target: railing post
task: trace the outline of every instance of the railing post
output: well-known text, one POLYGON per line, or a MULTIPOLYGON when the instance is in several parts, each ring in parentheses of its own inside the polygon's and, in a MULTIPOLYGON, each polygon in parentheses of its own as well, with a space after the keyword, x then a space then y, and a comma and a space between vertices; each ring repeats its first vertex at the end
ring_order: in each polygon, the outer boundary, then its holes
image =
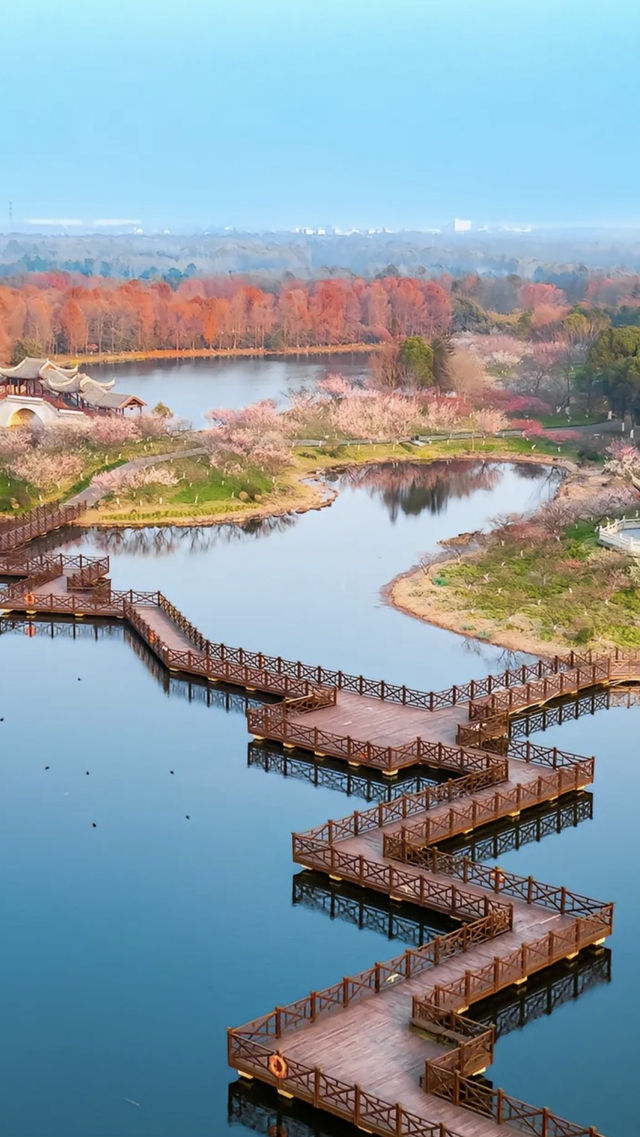
POLYGON ((499 1125, 501 1124, 503 1119, 503 1106, 504 1092, 502 1088, 498 1088, 497 1092, 496 1107, 496 1119, 499 1125))

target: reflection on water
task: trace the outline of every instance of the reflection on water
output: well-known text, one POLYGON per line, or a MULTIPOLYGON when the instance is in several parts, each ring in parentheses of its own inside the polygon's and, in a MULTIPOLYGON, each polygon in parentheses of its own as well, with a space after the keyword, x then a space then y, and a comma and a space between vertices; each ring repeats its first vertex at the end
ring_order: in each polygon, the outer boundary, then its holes
POLYGON ((359 768, 357 772, 339 761, 328 758, 318 759, 311 754, 300 751, 285 749, 277 744, 268 742, 250 742, 248 748, 247 766, 269 773, 301 780, 311 785, 332 789, 348 797, 355 796, 369 803, 388 802, 403 794, 414 793, 446 779, 447 775, 443 771, 406 769, 400 771, 391 779, 374 770, 359 768))
MULTIPOLYGON (((295 525, 297 518, 294 513, 249 520, 239 524, 223 524, 216 526, 162 526, 138 528, 106 529, 95 528, 89 531, 95 548, 108 555, 123 553, 138 557, 159 557, 171 555, 178 551, 185 553, 206 553, 222 544, 242 541, 248 537, 261 538, 286 531, 295 525)), ((87 533, 77 528, 64 531, 63 540, 68 543, 78 539, 87 533)), ((58 546, 61 537, 58 533, 58 546)))
POLYGON ((388 465, 379 470, 339 475, 339 495, 330 508, 242 525, 185 528, 173 527, 88 532, 68 535, 67 550, 92 554, 108 552, 112 558, 110 575, 116 588, 161 589, 211 639, 287 657, 426 688, 443 687, 505 667, 511 654, 479 640, 470 640, 408 618, 381 602, 380 589, 393 577, 439 547, 438 542, 455 534, 488 526, 495 515, 532 509, 554 492, 559 474, 536 466, 536 477, 522 477, 519 465, 480 462, 388 465), (424 490, 424 508, 407 510, 401 505, 407 491, 415 502, 424 490), (448 498, 445 489, 450 474, 454 474, 448 498))
MULTIPOLYGON (((390 521, 395 522, 400 512, 406 515, 417 516, 426 510, 433 514, 440 514, 452 497, 460 499, 468 497, 478 490, 491 491, 500 482, 500 469, 495 463, 452 459, 423 466, 403 462, 382 464, 370 467, 355 467, 334 477, 339 485, 363 489, 371 496, 379 499, 385 505, 390 521)), ((534 469, 536 478, 540 478, 542 471, 537 465, 534 469)))
POLYGON ((593 795, 585 790, 575 794, 565 795, 555 804, 547 803, 525 811, 514 819, 506 818, 495 824, 478 830, 468 836, 461 835, 442 843, 442 849, 447 852, 467 856, 475 861, 496 860, 508 852, 520 849, 523 845, 540 841, 545 837, 593 819, 593 795))
MULTIPOLYGON (((248 746, 244 694, 167 675, 137 639, 120 625, 34 621, 35 635, 24 635, 26 621, 0 621, 3 682, 0 694, 0 862, 3 866, 3 960, 6 976, 0 1042, 4 1081, 13 1088, 1 1101, 2 1130, 14 1137, 208 1137, 225 1131, 228 1081, 224 1029, 388 956, 389 928, 399 944, 419 934, 406 909, 384 911, 377 902, 342 894, 292 904, 290 834, 350 811, 344 793, 375 802, 412 787, 411 774, 391 785, 275 748, 248 746), (340 917, 329 924, 318 910, 328 903, 340 917)), ((494 514, 531 509, 553 491, 548 472, 482 463, 467 465, 448 500, 432 480, 447 477, 447 465, 384 473, 380 489, 343 480, 332 508, 254 527, 105 532, 66 531, 67 546, 85 552, 110 551, 114 587, 160 588, 212 638, 428 688, 446 686, 513 663, 510 653, 415 622, 380 603, 380 586, 446 537, 488 524, 494 514), (404 507, 423 488, 426 505, 404 507)), ((584 795, 576 815, 536 816, 541 840, 515 851, 529 834, 527 818, 485 840, 482 856, 498 852, 506 867, 608 899, 615 884, 619 949, 639 941, 635 863, 626 834, 635 832, 638 770, 633 709, 612 709, 549 728, 562 748, 599 754, 593 822, 584 795)), ((635 1120, 623 1071, 634 1037, 634 951, 619 951, 610 991, 597 984, 546 1027, 545 1015, 501 1043, 491 1077, 525 1100, 548 1103, 558 1115, 592 1120, 604 1131, 632 1137, 635 1120), (566 1054, 573 1054, 582 1077, 566 1077, 566 1054)), ((341 1126, 325 1116, 318 1131, 336 1137, 341 1126)))
POLYGON ((372 930, 391 941, 398 939, 406 946, 417 948, 440 935, 447 934, 460 926, 445 915, 428 912, 418 906, 404 903, 400 905, 383 895, 342 882, 333 881, 322 875, 306 870, 294 875, 292 883, 292 904, 305 906, 334 920, 339 919, 363 929, 372 930))

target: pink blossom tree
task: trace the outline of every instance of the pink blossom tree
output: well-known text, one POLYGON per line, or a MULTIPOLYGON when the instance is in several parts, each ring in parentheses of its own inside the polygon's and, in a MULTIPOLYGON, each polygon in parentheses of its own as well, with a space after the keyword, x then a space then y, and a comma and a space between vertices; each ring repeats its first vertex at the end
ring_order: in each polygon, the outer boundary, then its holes
POLYGON ((64 484, 77 479, 82 472, 84 461, 81 455, 72 453, 49 453, 41 448, 34 448, 11 459, 8 465, 9 471, 16 477, 39 489, 59 488, 64 484))
POLYGON ((207 412, 207 418, 214 424, 205 436, 205 444, 210 453, 211 465, 230 471, 240 471, 251 465, 274 477, 286 464, 290 455, 291 444, 285 433, 285 420, 277 411, 272 400, 265 400, 238 410, 217 409, 207 412))
POLYGON ((640 452, 633 443, 624 439, 614 439, 608 447, 606 453, 605 470, 614 475, 628 480, 632 477, 640 478, 640 452))

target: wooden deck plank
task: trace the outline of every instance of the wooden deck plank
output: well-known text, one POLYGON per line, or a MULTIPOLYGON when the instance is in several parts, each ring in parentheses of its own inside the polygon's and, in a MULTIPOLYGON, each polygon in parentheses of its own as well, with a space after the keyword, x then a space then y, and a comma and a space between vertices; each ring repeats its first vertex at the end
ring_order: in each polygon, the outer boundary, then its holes
POLYGON ((441 741, 455 745, 457 726, 468 719, 467 705, 463 704, 431 712, 339 690, 335 706, 307 712, 302 715, 292 712, 290 716, 292 722, 303 722, 305 726, 317 726, 323 730, 343 736, 347 735, 381 745, 399 747, 418 737, 431 741, 441 741))

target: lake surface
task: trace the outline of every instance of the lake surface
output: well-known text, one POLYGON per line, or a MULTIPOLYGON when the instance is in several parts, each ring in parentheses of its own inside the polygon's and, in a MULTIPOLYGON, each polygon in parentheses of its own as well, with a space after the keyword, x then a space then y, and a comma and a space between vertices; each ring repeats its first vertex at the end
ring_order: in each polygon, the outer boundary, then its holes
POLYGON ((140 395, 151 408, 161 401, 178 417, 188 421, 200 429, 205 421, 205 411, 222 407, 238 408, 263 399, 272 399, 279 404, 285 403, 292 392, 313 387, 319 378, 330 372, 338 372, 349 378, 361 378, 367 374, 369 356, 365 354, 343 354, 334 355, 269 357, 265 358, 224 358, 168 359, 116 364, 87 365, 87 370, 101 381, 115 378, 118 390, 140 395))
MULTIPOLYGON (((441 926, 419 913, 387 911, 381 901, 331 893, 325 882, 293 871, 289 833, 347 813, 357 804, 340 790, 375 801, 391 791, 374 778, 331 779, 331 770, 291 756, 285 778, 277 750, 268 773, 268 750, 248 744, 243 697, 170 679, 123 628, 43 622, 29 638, 22 623, 3 621, 0 786, 4 977, 0 1031, 2 1131, 15 1137, 209 1137, 234 1129, 240 1134, 275 1124, 276 1110, 239 1093, 226 1063, 226 1029, 417 943, 441 926), (233 1120, 227 1121, 230 1082, 233 1120)), ((68 550, 109 551, 115 587, 160 588, 210 637, 436 690, 511 663, 504 652, 409 619, 382 604, 379 587, 449 535, 486 525, 494 515, 530 508, 554 491, 555 472, 497 464, 449 462, 430 467, 384 467, 380 473, 340 478, 338 499, 329 509, 254 526, 61 534, 68 550)), ((500 858, 504 866, 618 903, 610 982, 591 982, 580 998, 500 1039, 491 1077, 511 1093, 619 1137, 637 1133, 629 1078, 634 1060, 635 861, 628 837, 637 793, 633 746, 639 726, 634 708, 609 711, 545 732, 545 739, 599 757, 593 819, 500 858)), ((307 1131, 337 1137, 342 1128, 321 1117, 307 1131)))

